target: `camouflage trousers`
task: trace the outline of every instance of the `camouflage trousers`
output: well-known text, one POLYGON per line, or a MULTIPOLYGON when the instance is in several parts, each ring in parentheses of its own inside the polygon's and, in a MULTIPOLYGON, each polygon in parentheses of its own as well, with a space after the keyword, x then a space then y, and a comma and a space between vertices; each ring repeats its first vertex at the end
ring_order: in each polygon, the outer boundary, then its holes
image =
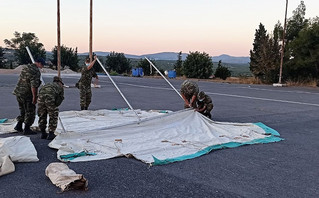
POLYGON ((46 95, 43 96, 39 95, 38 102, 38 114, 39 118, 38 125, 40 129, 41 130, 45 130, 47 125, 47 115, 49 115, 49 124, 48 129, 50 132, 54 132, 55 131, 57 127, 59 110, 58 106, 56 106, 55 102, 55 98, 50 96, 46 95))
MULTIPOLYGON (((203 112, 199 112, 205 114, 206 113, 210 113, 211 112, 213 108, 213 104, 212 103, 208 103, 210 104, 207 104, 206 108, 203 112)), ((197 107, 200 109, 204 107, 202 106, 197 107)))
MULTIPOLYGON (((209 118, 211 118, 212 114, 211 116, 211 113, 210 113, 213 108, 213 104, 212 103, 208 103, 210 104, 207 104, 206 109, 204 111, 200 112, 198 112, 209 118)), ((203 108, 203 106, 200 107, 199 105, 199 108, 203 108)))
POLYGON ((91 84, 89 87, 87 86, 80 85, 80 103, 81 109, 88 109, 89 106, 91 102, 92 95, 91 88, 91 84))
POLYGON ((27 125, 31 126, 34 123, 35 117, 36 106, 32 103, 32 96, 30 97, 25 97, 17 96, 18 105, 19 105, 20 114, 17 118, 18 123, 19 122, 23 122, 27 125))

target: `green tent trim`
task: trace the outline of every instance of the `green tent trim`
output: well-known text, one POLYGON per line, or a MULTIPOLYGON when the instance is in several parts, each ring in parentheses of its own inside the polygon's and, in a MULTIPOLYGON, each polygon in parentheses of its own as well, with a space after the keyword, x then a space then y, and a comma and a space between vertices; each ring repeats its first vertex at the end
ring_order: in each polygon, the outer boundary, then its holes
POLYGON ((267 126, 260 122, 256 123, 252 123, 262 128, 265 131, 267 135, 271 135, 269 136, 264 138, 252 140, 252 141, 242 143, 236 142, 231 142, 223 144, 209 146, 193 154, 172 158, 161 160, 153 156, 154 161, 151 165, 162 165, 179 161, 187 160, 188 159, 192 159, 201 156, 210 152, 213 150, 216 150, 228 148, 233 148, 245 145, 258 144, 263 143, 267 143, 278 142, 285 139, 279 137, 280 135, 277 131, 267 126))

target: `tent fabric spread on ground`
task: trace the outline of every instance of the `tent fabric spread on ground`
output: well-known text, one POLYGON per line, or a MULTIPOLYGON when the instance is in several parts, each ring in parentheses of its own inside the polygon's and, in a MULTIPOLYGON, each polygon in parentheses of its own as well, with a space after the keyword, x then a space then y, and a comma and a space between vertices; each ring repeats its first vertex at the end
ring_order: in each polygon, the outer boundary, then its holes
POLYGON ((261 123, 240 123, 218 122, 213 121, 192 110, 184 110, 176 112, 165 113, 140 111, 137 113, 142 121, 138 120, 135 113, 130 110, 122 111, 99 110, 95 111, 68 111, 59 113, 67 133, 60 132, 58 136, 48 145, 52 148, 58 149, 57 155, 59 160, 75 162, 108 159, 121 156, 132 156, 146 163, 154 165, 158 165, 195 158, 216 149, 237 147, 242 145, 262 143, 278 142, 282 140, 278 132, 261 123), (71 156, 71 158, 64 157, 71 156))

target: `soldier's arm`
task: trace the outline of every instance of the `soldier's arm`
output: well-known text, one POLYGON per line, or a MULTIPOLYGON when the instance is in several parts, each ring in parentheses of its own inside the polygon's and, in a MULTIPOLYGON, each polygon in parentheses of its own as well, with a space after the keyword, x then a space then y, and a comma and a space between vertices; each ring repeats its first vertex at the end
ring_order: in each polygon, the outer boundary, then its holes
POLYGON ((192 96, 192 97, 189 105, 192 106, 193 102, 195 102, 197 96, 195 95, 192 96))
POLYGON ((93 67, 96 61, 97 57, 95 55, 94 59, 87 68, 89 70, 93 67))
POLYGON ((202 112, 206 109, 206 106, 208 105, 204 104, 203 108, 202 108, 197 111, 202 112))
POLYGON ((32 99, 32 103, 35 104, 37 103, 37 90, 39 89, 32 87, 31 89, 33 97, 32 99))
POLYGON ((189 102, 186 98, 182 92, 181 95, 184 100, 186 105, 189 105, 189 102))

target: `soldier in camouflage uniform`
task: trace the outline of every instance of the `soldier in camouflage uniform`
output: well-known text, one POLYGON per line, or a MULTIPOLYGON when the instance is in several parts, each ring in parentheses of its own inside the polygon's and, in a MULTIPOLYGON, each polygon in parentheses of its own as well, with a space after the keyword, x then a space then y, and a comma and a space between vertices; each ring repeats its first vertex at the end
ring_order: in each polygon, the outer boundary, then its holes
POLYGON ((184 108, 189 108, 191 107, 196 108, 196 98, 199 91, 198 85, 194 82, 187 80, 186 80, 182 83, 181 88, 180 92, 185 102, 184 108))
POLYGON ((54 133, 57 127, 59 110, 59 106, 62 102, 64 99, 64 92, 62 79, 57 76, 56 75, 53 79, 53 83, 49 83, 45 85, 41 88, 39 92, 38 103, 38 114, 39 118, 38 125, 42 133, 41 138, 41 139, 45 139, 52 140, 56 137, 54 133), (49 132, 49 136, 48 137, 46 131, 47 119, 47 115, 49 115, 49 124, 48 128, 49 132))
POLYGON ((40 58, 33 64, 30 64, 24 67, 21 72, 19 78, 18 82, 13 92, 17 99, 19 107, 20 114, 17 118, 17 125, 13 128, 19 132, 23 132, 25 135, 29 135, 36 134, 36 132, 33 132, 30 128, 34 122, 35 118, 35 114, 37 98, 37 94, 38 88, 41 83, 40 79, 41 75, 39 68, 43 68, 45 63, 44 59, 40 58), (22 123, 26 124, 24 130, 22 128, 22 123))
POLYGON ((81 77, 78 83, 78 87, 80 90, 80 102, 81 110, 87 110, 91 102, 92 93, 91 90, 91 85, 92 77, 94 77, 97 79, 99 78, 92 67, 94 66, 97 57, 95 56, 93 62, 92 60, 91 64, 89 59, 86 59, 85 63, 85 67, 83 67, 81 73, 81 77))
POLYGON ((200 113, 209 118, 211 118, 211 113, 210 113, 213 108, 213 106, 212 99, 202 91, 198 94, 197 105, 196 111, 200 112, 200 113))

